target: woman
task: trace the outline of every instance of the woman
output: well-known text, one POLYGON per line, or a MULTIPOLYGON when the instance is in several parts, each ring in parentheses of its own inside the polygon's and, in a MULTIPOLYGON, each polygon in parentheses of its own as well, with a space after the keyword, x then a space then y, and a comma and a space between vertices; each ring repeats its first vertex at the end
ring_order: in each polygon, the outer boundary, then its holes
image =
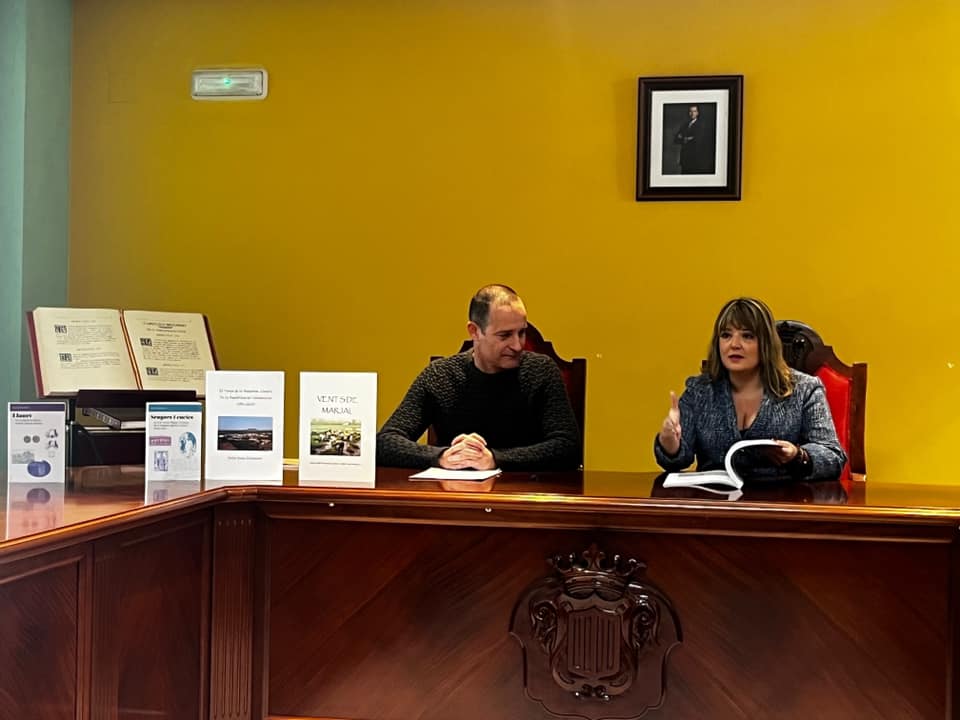
POLYGON ((817 378, 789 368, 784 361, 781 344, 770 309, 761 301, 750 298, 738 298, 727 302, 715 322, 705 373, 686 380, 686 388, 679 401, 671 391, 671 407, 655 442, 655 453, 658 464, 669 472, 686 469, 696 457, 698 471, 723 468, 726 451, 737 441, 747 439, 776 439, 779 447, 771 449, 770 458, 797 479, 836 479, 841 473, 847 458, 838 440, 822 382, 817 378))

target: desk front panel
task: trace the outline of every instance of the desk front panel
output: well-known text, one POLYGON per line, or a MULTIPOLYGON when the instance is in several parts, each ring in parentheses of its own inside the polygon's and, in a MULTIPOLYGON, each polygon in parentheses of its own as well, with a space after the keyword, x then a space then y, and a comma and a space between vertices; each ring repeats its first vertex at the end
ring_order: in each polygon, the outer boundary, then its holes
POLYGON ((163 521, 93 542, 94 575, 91 597, 92 627, 91 720, 145 720, 152 718, 192 720, 205 717, 207 702, 207 653, 210 607, 210 513, 202 511, 174 520, 163 521))
POLYGON ((0 564, 0 717, 4 720, 202 720, 207 717, 207 651, 210 605, 210 513, 199 511, 183 517, 159 520, 137 528, 0 564))
POLYGON ((944 718, 946 709, 949 548, 947 544, 737 536, 699 537, 690 535, 615 531, 436 526, 429 524, 272 520, 269 524, 269 712, 276 717, 348 718, 352 720, 540 720, 552 716, 525 696, 522 651, 508 630, 515 605, 527 586, 551 573, 546 557, 582 551, 594 543, 603 550, 646 561, 646 577, 671 599, 683 629, 683 642, 667 659, 665 704, 652 717, 669 719, 855 718, 944 718))
POLYGON ((85 659, 89 650, 88 623, 81 598, 89 596, 90 564, 89 548, 81 547, 46 554, 17 562, 0 565, 0 719, 29 717, 33 720, 73 720, 78 717, 77 709, 84 706, 83 691, 89 667, 85 659))

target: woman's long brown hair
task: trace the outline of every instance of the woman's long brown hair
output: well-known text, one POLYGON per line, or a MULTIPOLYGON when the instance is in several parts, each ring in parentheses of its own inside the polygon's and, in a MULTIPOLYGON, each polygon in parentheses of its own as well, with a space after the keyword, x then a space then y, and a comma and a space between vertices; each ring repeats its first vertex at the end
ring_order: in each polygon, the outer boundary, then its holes
POLYGON ((793 383, 789 368, 784 360, 782 346, 771 310, 766 304, 755 298, 742 297, 731 300, 724 305, 715 322, 707 360, 706 372, 713 381, 729 376, 719 354, 719 336, 726 329, 744 330, 754 333, 758 341, 760 378, 765 391, 770 395, 780 398, 788 397, 793 392, 793 383))

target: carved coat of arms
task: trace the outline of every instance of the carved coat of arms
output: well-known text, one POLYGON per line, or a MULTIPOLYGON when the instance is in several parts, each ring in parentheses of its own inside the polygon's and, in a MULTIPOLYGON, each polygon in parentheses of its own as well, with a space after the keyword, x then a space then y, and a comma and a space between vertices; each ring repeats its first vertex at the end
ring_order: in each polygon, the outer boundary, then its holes
POLYGON ((520 642, 524 653, 526 694, 553 714, 599 720, 606 718, 637 718, 662 704, 666 687, 666 662, 669 652, 683 639, 679 620, 666 594, 643 579, 644 563, 614 555, 610 561, 595 545, 580 555, 558 555, 548 560, 555 573, 530 585, 517 602, 511 622, 511 632, 520 642))

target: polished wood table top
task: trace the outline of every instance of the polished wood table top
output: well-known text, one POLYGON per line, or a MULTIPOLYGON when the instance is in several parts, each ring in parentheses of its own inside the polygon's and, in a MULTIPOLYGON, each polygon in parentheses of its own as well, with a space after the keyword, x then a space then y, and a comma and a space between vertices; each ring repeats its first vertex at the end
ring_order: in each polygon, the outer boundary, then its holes
MULTIPOLYGON (((285 471, 283 485, 245 485, 205 489, 202 483, 174 482, 144 484, 143 466, 96 466, 70 469, 66 485, 0 483, 0 551, 42 538, 49 542, 65 536, 221 502, 253 499, 271 503, 318 503, 336 501, 388 507, 403 506, 497 509, 624 513, 708 515, 715 518, 760 517, 847 521, 857 518, 887 521, 926 520, 933 524, 950 524, 960 517, 960 491, 959 487, 877 482, 848 486, 834 481, 747 486, 741 495, 683 488, 663 489, 662 474, 595 471, 556 473, 505 473, 488 484, 409 481, 410 470, 379 468, 375 490, 312 487, 299 484, 296 471, 285 471)), ((538 524, 532 515, 528 522, 538 524)), ((447 519, 456 522, 456 514, 447 519)))
MULTIPOLYGON (((488 484, 460 485, 409 481, 410 470, 380 468, 375 489, 306 488, 290 470, 280 484, 203 488, 202 483, 144 483, 142 466, 74 468, 66 485, 0 483, 0 648, 0 718, 153 717, 234 720, 240 717, 468 720, 545 718, 546 712, 529 698, 546 698, 559 715, 575 717, 584 700, 553 689, 556 654, 531 635, 538 627, 515 613, 548 589, 557 609, 564 561, 596 551, 592 572, 620 595, 594 594, 583 620, 627 596, 634 598, 664 597, 657 616, 675 618, 677 649, 669 633, 656 648, 620 650, 645 665, 623 717, 636 717, 663 692, 659 668, 667 668, 668 697, 657 715, 666 718, 955 718, 960 606, 960 490, 942 487, 871 482, 847 488, 837 482, 749 485, 741 496, 665 488, 656 473, 507 473, 488 484)), ((593 633, 591 642, 628 637, 622 627, 614 635, 593 633)))

